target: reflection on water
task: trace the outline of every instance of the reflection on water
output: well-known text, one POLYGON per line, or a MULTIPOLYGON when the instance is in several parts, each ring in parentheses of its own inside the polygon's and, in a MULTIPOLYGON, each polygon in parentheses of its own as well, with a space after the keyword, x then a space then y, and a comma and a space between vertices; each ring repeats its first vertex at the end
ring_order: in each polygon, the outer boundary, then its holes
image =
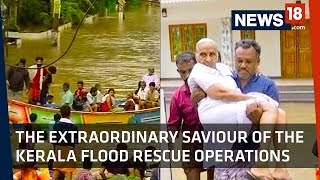
MULTIPOLYGON (((93 24, 84 24, 81 26, 76 39, 68 54, 54 65, 58 67, 58 72, 54 77, 54 81, 51 88, 53 94, 58 97, 64 82, 70 82, 72 90, 75 90, 77 81, 82 80, 88 88, 99 82, 102 84, 105 91, 109 88, 115 88, 118 95, 124 97, 125 91, 135 89, 138 82, 147 71, 149 67, 155 68, 156 73, 159 74, 160 66, 160 27, 159 6, 150 6, 147 4, 142 4, 135 9, 125 13, 125 19, 121 23, 116 15, 113 17, 97 18, 93 24)), ((6 61, 11 64, 16 63, 20 57, 26 57, 28 65, 32 65, 36 56, 43 56, 46 64, 51 62, 61 55, 69 45, 75 30, 66 30, 61 33, 61 45, 59 49, 52 47, 50 39, 36 40, 23 40, 21 49, 13 46, 9 47, 9 54, 6 61)), ((56 97, 56 102, 60 99, 56 97)))

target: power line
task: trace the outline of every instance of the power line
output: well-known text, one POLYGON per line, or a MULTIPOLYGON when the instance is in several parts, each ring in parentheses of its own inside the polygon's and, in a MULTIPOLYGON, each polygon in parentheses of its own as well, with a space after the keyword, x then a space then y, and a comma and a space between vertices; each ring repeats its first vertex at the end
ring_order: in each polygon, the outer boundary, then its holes
MULTIPOLYGON (((93 0, 93 2, 92 2, 87 10, 83 16, 83 17, 77 27, 74 35, 71 41, 71 42, 65 52, 58 58, 52 62, 46 65, 41 67, 41 68, 45 68, 50 66, 56 63, 66 55, 71 48, 76 38, 78 32, 82 23, 86 17, 86 16, 90 10, 93 6, 93 4, 98 0, 93 0)), ((21 67, 14 65, 13 65, 6 63, 7 66, 16 68, 31 69, 38 69, 38 67, 31 68, 29 67, 21 67)))

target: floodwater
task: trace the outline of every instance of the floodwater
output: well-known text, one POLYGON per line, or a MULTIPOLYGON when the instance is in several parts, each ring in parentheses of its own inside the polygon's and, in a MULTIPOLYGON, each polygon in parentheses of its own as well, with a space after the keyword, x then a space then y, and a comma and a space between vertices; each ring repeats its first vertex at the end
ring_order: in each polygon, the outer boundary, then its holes
MULTIPOLYGON (((53 78, 53 83, 51 87, 51 94, 57 97, 56 101, 60 100, 60 94, 63 82, 69 82, 71 86, 72 91, 76 90, 77 81, 83 80, 88 89, 96 83, 101 83, 103 87, 103 91, 107 91, 110 88, 114 88, 116 92, 117 97, 124 97, 127 91, 136 89, 138 82, 147 71, 148 68, 154 68, 157 75, 159 75, 160 67, 160 9, 158 5, 152 5, 141 3, 141 4, 125 12, 125 19, 120 21, 117 14, 112 14, 107 17, 96 18, 91 24, 82 24, 75 41, 72 47, 64 57, 54 65, 58 68, 58 72, 53 78)), ((40 56, 44 57, 44 64, 48 64, 58 58, 68 47, 75 32, 75 29, 61 31, 61 48, 51 47, 51 39, 33 40, 22 40, 22 47, 9 46, 6 61, 11 64, 17 63, 20 57, 26 57, 28 66, 35 64, 35 56, 40 56)))

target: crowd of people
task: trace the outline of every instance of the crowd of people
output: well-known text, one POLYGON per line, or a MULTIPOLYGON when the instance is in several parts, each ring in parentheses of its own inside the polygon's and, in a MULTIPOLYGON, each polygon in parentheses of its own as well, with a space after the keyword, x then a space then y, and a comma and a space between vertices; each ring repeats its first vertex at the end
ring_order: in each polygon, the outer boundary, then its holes
POLYGON ((6 75, 6 81, 8 92, 8 97, 17 100, 22 101, 24 90, 28 95, 28 103, 35 105, 43 106, 49 108, 58 108, 63 105, 68 104, 74 111, 99 112, 111 112, 114 110, 121 110, 130 111, 141 110, 149 108, 159 107, 160 105, 159 101, 160 97, 159 92, 160 86, 159 79, 155 73, 153 68, 148 69, 149 72, 142 77, 138 84, 137 90, 128 92, 126 98, 125 102, 118 107, 115 100, 115 88, 110 88, 107 92, 103 93, 102 86, 99 82, 89 89, 85 89, 83 81, 78 81, 77 88, 74 93, 71 90, 70 84, 66 81, 62 86, 61 103, 55 103, 55 97, 50 92, 50 86, 53 82, 52 76, 57 73, 57 68, 54 66, 47 67, 43 65, 43 57, 35 57, 36 64, 26 69, 26 59, 22 58, 20 60, 15 67, 8 67, 6 75))
MULTIPOLYGON (((13 179, 16 180, 70 180, 74 179, 79 180, 96 180, 111 179, 118 176, 132 177, 136 180, 144 180, 146 176, 151 177, 151 180, 159 180, 159 163, 139 162, 134 162, 130 160, 127 162, 120 162, 120 157, 116 162, 109 160, 100 163, 97 168, 93 168, 93 162, 91 162, 90 158, 85 158, 82 169, 77 168, 76 162, 72 161, 64 162, 55 162, 51 161, 47 162, 20 162, 14 164, 14 172, 13 179)), ((35 150, 43 150, 45 154, 48 154, 50 150, 53 150, 57 155, 60 150, 62 159, 67 159, 68 152, 77 148, 78 144, 72 140, 70 135, 65 137, 67 142, 59 142, 52 144, 48 142, 48 137, 49 131, 59 131, 63 132, 68 131, 77 131, 78 129, 77 125, 70 119, 71 109, 67 104, 60 107, 60 113, 54 115, 52 123, 48 125, 48 129, 42 128, 39 124, 35 123, 37 120, 37 115, 33 113, 29 117, 31 122, 23 127, 26 132, 37 131, 44 131, 44 142, 38 143, 27 142, 25 138, 19 144, 18 149, 35 150)), ((127 150, 128 152, 128 146, 124 143, 119 143, 115 149, 116 151, 127 150)), ((156 148, 152 146, 147 146, 144 150, 156 150, 156 148)), ((12 159, 16 159, 14 155, 12 159)))

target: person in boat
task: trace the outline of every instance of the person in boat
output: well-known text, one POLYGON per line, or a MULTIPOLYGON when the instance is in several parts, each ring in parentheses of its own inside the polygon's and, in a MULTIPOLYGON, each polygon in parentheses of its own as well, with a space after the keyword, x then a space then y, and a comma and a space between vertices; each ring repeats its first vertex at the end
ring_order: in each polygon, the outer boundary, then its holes
POLYGON ((67 105, 71 106, 69 107, 72 108, 73 102, 73 97, 74 97, 72 92, 70 90, 70 84, 66 82, 63 85, 62 99, 61 102, 60 106, 67 105))
POLYGON ((140 109, 144 109, 148 108, 146 106, 146 95, 149 89, 146 87, 146 83, 145 81, 141 81, 141 86, 137 94, 137 98, 139 103, 139 109, 142 110, 140 109))
POLYGON ((156 86, 155 82, 150 82, 149 87, 150 88, 147 93, 146 96, 146 104, 147 108, 152 108, 161 106, 160 105, 159 100, 160 96, 158 91, 157 91, 155 86, 156 86))
POLYGON ((53 108, 54 109, 58 108, 58 106, 55 102, 54 104, 54 96, 52 95, 47 95, 46 99, 46 103, 42 106, 49 108, 53 108))
POLYGON ((139 81, 138 84, 137 88, 134 92, 134 95, 137 96, 139 91, 141 87, 141 83, 144 81, 139 81))
POLYGON ((86 96, 88 92, 87 91, 84 87, 84 85, 83 81, 78 81, 77 85, 78 87, 79 88, 75 91, 73 100, 73 104, 72 106, 74 110, 79 111, 83 111, 85 106, 86 100, 86 96))
POLYGON ((36 65, 31 66, 28 68, 33 68, 28 70, 29 72, 30 81, 29 90, 29 104, 40 105, 40 96, 42 88, 44 78, 48 72, 47 69, 42 67, 44 59, 42 58, 44 57, 35 57, 36 65))
POLYGON ((101 112, 108 112, 112 110, 116 107, 115 102, 115 90, 112 88, 110 88, 107 93, 102 99, 101 110, 101 112))
MULTIPOLYGON (((198 63, 194 67, 188 79, 188 84, 192 92, 197 86, 198 86, 206 92, 207 96, 198 103, 198 111, 201 123, 203 124, 210 123, 217 124, 221 123, 230 124, 248 124, 246 125, 255 124, 253 125, 262 124, 274 124, 280 121, 278 120, 283 118, 282 110, 278 109, 279 102, 264 94, 256 92, 250 92, 246 94, 241 93, 241 92, 232 76, 231 68, 221 63, 217 63, 217 45, 212 39, 204 38, 199 40, 196 46, 196 59, 198 63), (258 104, 262 109, 262 114, 258 122, 253 122, 246 116, 246 108, 253 103, 258 104), (222 117, 225 122, 220 122, 222 117)), ((273 179, 273 176, 267 167, 267 165, 262 163, 258 163, 246 173, 255 178, 266 178, 273 179), (256 168, 256 166, 263 167, 265 168, 256 168)), ((275 127, 274 125, 271 126, 260 126, 260 131, 268 130, 274 133, 275 127)), ((269 149, 270 140, 260 145, 260 149, 269 149)), ((251 132, 253 126, 247 126, 245 131, 251 132)), ((259 58, 260 54, 255 48, 256 54, 256 58, 259 58)), ((206 144, 206 149, 214 147, 210 144, 206 144)))
POLYGON ((97 85, 96 83, 94 87, 97 89, 96 101, 98 106, 98 111, 100 111, 100 108, 102 101, 103 96, 102 91, 102 85, 99 83, 97 83, 97 85))
POLYGON ((137 88, 133 93, 133 98, 136 104, 139 106, 139 102, 138 93, 141 87, 141 82, 143 81, 139 81, 138 84, 137 88))
POLYGON ((26 64, 26 59, 24 58, 22 58, 18 61, 20 62, 15 65, 18 67, 9 67, 6 74, 6 83, 8 90, 8 97, 11 98, 22 101, 24 85, 25 83, 25 89, 27 93, 29 89, 29 83, 30 81, 29 74, 28 70, 24 68, 26 64))
POLYGON ((155 86, 157 90, 160 89, 160 82, 158 76, 155 74, 154 69, 155 68, 149 68, 148 71, 149 72, 142 77, 142 81, 145 81, 146 82, 146 86, 149 90, 150 89, 149 86, 149 85, 151 82, 155 82, 156 85, 155 86))
POLYGON ((89 93, 87 93, 87 101, 85 105, 84 111, 89 112, 97 112, 98 108, 96 97, 97 95, 97 91, 98 91, 96 87, 93 87, 91 88, 89 93))
POLYGON ((57 70, 58 69, 54 66, 49 66, 47 70, 47 73, 44 78, 42 83, 42 87, 40 95, 40 101, 41 105, 42 105, 46 104, 46 100, 48 93, 49 95, 49 90, 50 86, 52 83, 52 75, 56 74, 57 70))
POLYGON ((127 99, 125 103, 124 110, 127 111, 134 111, 135 109, 136 103, 135 105, 134 97, 132 92, 128 92, 127 95, 127 99))

